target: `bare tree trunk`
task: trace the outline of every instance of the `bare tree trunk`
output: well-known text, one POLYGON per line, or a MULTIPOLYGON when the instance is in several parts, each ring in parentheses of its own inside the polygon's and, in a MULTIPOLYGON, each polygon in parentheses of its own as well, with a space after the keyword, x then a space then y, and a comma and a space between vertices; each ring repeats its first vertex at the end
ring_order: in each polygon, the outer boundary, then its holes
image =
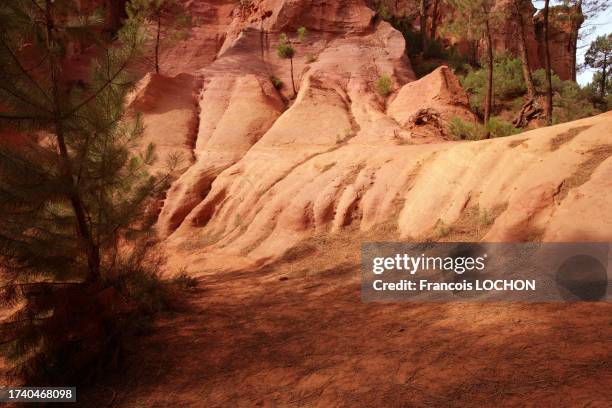
POLYGON ((424 53, 427 48, 427 32, 426 28, 427 20, 427 0, 420 0, 419 14, 420 20, 420 30, 422 45, 422 49, 424 53))
MULTIPOLYGON (((488 17, 485 20, 485 35, 487 54, 488 77, 487 78, 487 89, 484 104, 484 124, 487 125, 490 119, 492 109, 493 93, 493 53, 491 33, 490 26, 488 17)), ((487 133, 487 139, 489 136, 487 133)), ((485 13, 487 13, 485 8, 485 13)))
POLYGON ((73 172, 67 147, 65 140, 65 134, 61 108, 62 104, 60 100, 61 97, 59 89, 58 65, 53 54, 55 46, 54 29, 55 31, 52 9, 53 0, 46 0, 46 22, 48 48, 52 50, 50 54, 51 77, 53 106, 53 120, 60 156, 60 163, 62 176, 68 188, 68 198, 74 211, 77 225, 77 234, 86 255, 88 264, 88 275, 86 280, 90 282, 100 279, 100 262, 99 247, 95 242, 91 233, 87 220, 86 210, 79 192, 73 172))
POLYGON ((297 93, 294 81, 294 75, 293 70, 294 72, 293 65, 293 58, 291 57, 290 59, 291 75, 292 88, 293 88, 294 95, 297 95, 297 93))
POLYGON ((548 126, 552 125, 553 98, 552 97, 552 85, 551 62, 549 44, 549 4, 550 0, 545 0, 543 15, 544 17, 544 31, 545 63, 546 85, 546 103, 545 110, 546 122, 548 126))
POLYGON ((158 74, 160 73, 159 60, 160 41, 161 23, 161 13, 157 15, 157 30, 156 34, 155 53, 155 65, 156 73, 158 74))
POLYGON ((526 83, 528 99, 532 99, 535 98, 536 92, 534 83, 530 68, 527 49, 527 45, 525 31, 525 24, 520 7, 519 0, 515 0, 514 3, 517 21, 519 26, 518 35, 519 33, 519 51, 521 59, 523 75, 525 83, 526 83))

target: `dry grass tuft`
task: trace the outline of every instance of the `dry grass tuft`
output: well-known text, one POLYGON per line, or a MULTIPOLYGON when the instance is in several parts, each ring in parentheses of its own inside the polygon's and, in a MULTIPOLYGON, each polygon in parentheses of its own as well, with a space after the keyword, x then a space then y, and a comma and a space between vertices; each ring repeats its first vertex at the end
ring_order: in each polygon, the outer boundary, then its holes
POLYGON ((588 181, 595 170, 601 163, 612 155, 612 145, 601 145, 588 151, 589 158, 580 164, 576 171, 569 177, 565 179, 559 189, 557 196, 557 201, 560 202, 566 197, 570 190, 579 187, 588 181))
POLYGON ((555 151, 559 149, 563 145, 574 139, 580 133, 591 127, 592 126, 582 126, 580 127, 572 128, 567 131, 552 138, 550 142, 550 150, 555 151))

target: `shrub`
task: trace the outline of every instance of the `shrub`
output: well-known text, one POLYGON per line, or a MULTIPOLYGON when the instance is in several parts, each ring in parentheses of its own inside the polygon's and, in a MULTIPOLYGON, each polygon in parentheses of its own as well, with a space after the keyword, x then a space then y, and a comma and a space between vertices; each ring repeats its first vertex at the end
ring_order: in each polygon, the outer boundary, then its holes
POLYGON ((481 220, 480 220, 482 225, 486 226, 490 226, 494 224, 495 220, 495 216, 492 212, 487 209, 485 209, 480 215, 481 220))
MULTIPOLYGON (((545 86, 546 82, 545 77, 545 69, 538 69, 532 73, 532 75, 537 92, 542 94, 546 92, 545 86)), ((552 84, 553 92, 559 92, 562 86, 562 82, 558 76, 553 72, 552 77, 552 84)))
POLYGON ((480 140, 486 136, 486 129, 481 125, 477 123, 471 123, 465 121, 459 117, 455 117, 450 120, 448 127, 448 131, 454 140, 480 140))
POLYGON ((449 235, 451 231, 450 227, 449 227, 441 220, 439 218, 434 228, 434 238, 436 239, 440 239, 445 237, 449 235))
POLYGON ((459 77, 461 84, 468 96, 471 111, 481 116, 484 114, 482 109, 484 100, 486 77, 486 72, 483 70, 470 70, 465 76, 459 77))
POLYGON ((308 52, 306 54, 306 59, 307 63, 312 63, 316 61, 317 60, 317 56, 314 53, 308 52))
POLYGON ((297 33, 298 39, 301 43, 302 42, 304 41, 306 36, 307 30, 304 26, 302 26, 297 29, 297 33))
POLYGON ((486 137, 488 132, 492 138, 509 136, 519 133, 521 130, 516 129, 512 124, 498 117, 492 117, 486 126, 478 123, 471 123, 465 121, 459 117, 453 117, 448 125, 448 131, 454 140, 480 140, 486 137))
POLYGON ((282 89, 283 85, 283 82, 278 78, 274 76, 272 76, 271 75, 270 80, 275 88, 278 90, 282 89))
POLYGON ((438 59, 448 59, 448 54, 445 50, 444 47, 440 41, 433 39, 428 39, 426 48, 423 53, 425 58, 438 59))
POLYGON ((177 275, 172 278, 171 282, 180 288, 185 289, 191 289, 195 288, 198 284, 198 279, 190 275, 183 268, 177 275))
MULTIPOLYGON (((553 100, 553 123, 561 123, 578 119, 594 115, 607 110, 609 107, 598 98, 596 89, 588 85, 582 88, 573 81, 562 81, 554 72, 552 76, 553 100)), ((542 68, 533 73, 534 81, 537 91, 541 93, 545 93, 545 72, 542 68)))
POLYGON ((336 140, 335 138, 336 144, 340 144, 342 143, 352 136, 353 131, 349 128, 344 128, 343 131, 336 134, 336 140))
POLYGON ((574 120, 585 117, 595 115, 595 109, 593 105, 588 99, 588 97, 578 85, 570 81, 561 81, 560 87, 559 91, 554 94, 553 99, 553 123, 559 123, 574 120))
POLYGON ((380 18, 386 21, 388 21, 392 18, 392 14, 391 12, 385 4, 379 3, 376 8, 376 12, 380 18))
POLYGON ((412 58, 419 54, 423 51, 422 46, 422 42, 421 35, 419 31, 414 31, 411 24, 406 20, 398 20, 391 24, 402 33, 404 37, 406 44, 406 51, 408 55, 412 58))
MULTIPOLYGON (((521 61, 510 57, 505 54, 495 56, 493 77, 494 102, 501 100, 507 100, 527 93, 522 73, 521 61)), ((482 69, 470 70, 468 68, 468 73, 460 78, 461 83, 469 97, 471 110, 481 116, 483 115, 482 108, 486 91, 487 81, 487 70, 483 68, 482 69)))
POLYGON ((134 336, 150 330, 153 319, 158 312, 175 308, 177 299, 181 297, 175 291, 179 286, 160 280, 159 269, 165 259, 152 254, 152 245, 142 245, 136 250, 115 260, 114 265, 104 271, 103 279, 98 282, 79 282, 58 284, 50 283, 46 286, 39 284, 32 290, 22 287, 27 300, 31 305, 30 312, 47 307, 46 302, 52 301, 55 306, 50 314, 35 320, 13 318, 10 323, 4 323, 0 332, 6 356, 14 362, 12 374, 33 385, 50 385, 81 382, 94 378, 106 369, 115 369, 121 364, 124 347, 134 336))
POLYGON ((522 63, 520 59, 511 57, 506 54, 496 56, 494 63, 494 87, 495 95, 502 99, 509 99, 517 96, 522 95, 526 92, 526 87, 523 76, 522 69, 522 63))
POLYGON ((432 72, 437 68, 441 66, 442 65, 438 62, 434 61, 423 61, 423 62, 416 64, 414 64, 413 68, 414 72, 418 79, 419 78, 420 78, 427 75, 432 72))
POLYGON ((391 79, 388 75, 384 74, 377 79, 376 83, 376 87, 379 94, 383 96, 387 96, 391 93, 392 89, 392 81, 391 79))
POLYGON ((468 62, 467 58, 456 49, 456 47, 452 47, 448 54, 448 66, 453 70, 456 75, 466 75, 470 72, 471 68, 470 64, 468 62))
POLYGON ((496 116, 490 118, 489 122, 486 127, 491 137, 501 137, 510 136, 516 134, 520 132, 520 130, 515 128, 512 124, 496 116))
POLYGON ((516 112, 520 111, 520 110, 523 106, 525 104, 525 100, 523 96, 513 99, 511 104, 512 106, 512 110, 516 112))

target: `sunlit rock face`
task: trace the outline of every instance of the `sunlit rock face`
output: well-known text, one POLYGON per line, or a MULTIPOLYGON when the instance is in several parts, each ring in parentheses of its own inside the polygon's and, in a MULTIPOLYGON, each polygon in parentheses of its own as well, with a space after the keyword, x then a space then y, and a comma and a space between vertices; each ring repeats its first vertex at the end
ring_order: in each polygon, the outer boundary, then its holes
POLYGON ((130 100, 130 110, 142 113, 145 126, 143 143, 154 142, 162 157, 179 151, 185 160, 159 208, 157 230, 172 264, 198 270, 218 254, 236 267, 266 264, 307 239, 322 234, 363 234, 383 228, 386 239, 523 241, 528 240, 611 240, 610 196, 610 148, 612 114, 608 114, 501 139, 467 142, 451 141, 446 131, 448 122, 457 116, 468 122, 475 120, 457 78, 444 66, 417 81, 406 56, 404 36, 379 18, 360 0, 322 1, 288 0, 266 0, 243 6, 222 1, 184 1, 197 24, 189 37, 164 48, 161 61, 162 75, 145 75, 130 100), (281 33, 286 33, 295 50, 292 86, 291 61, 277 57, 276 48, 281 33), (303 26, 308 33, 300 39, 295 30, 303 26), (387 89, 381 89, 382 77, 387 78, 387 89))

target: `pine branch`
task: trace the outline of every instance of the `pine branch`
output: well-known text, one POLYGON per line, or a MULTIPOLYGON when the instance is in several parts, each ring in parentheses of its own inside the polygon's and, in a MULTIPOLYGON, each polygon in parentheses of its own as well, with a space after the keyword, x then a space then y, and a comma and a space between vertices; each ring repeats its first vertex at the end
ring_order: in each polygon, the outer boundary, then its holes
POLYGON ((14 97, 22 102, 32 106, 42 111, 44 111, 51 114, 52 112, 38 104, 38 103, 31 101, 25 97, 16 93, 10 89, 6 87, 0 85, 0 90, 3 90, 14 97))
POLYGON ((124 62, 121 65, 109 80, 108 80, 97 90, 94 93, 68 112, 62 116, 62 119, 69 117, 78 111, 90 102, 99 96, 108 86, 112 84, 115 79, 124 71, 135 53, 136 45, 135 40, 130 50, 129 56, 125 58, 124 62))
POLYGON ((50 96, 45 92, 37 81, 33 79, 29 73, 25 69, 17 57, 13 52, 2 36, 0 36, 0 42, 4 47, 20 70, 24 75, 41 93, 50 103, 51 101, 50 96))
POLYGON ((45 12, 45 10, 38 4, 36 0, 31 0, 32 3, 38 8, 40 12, 44 14, 45 12))
POLYGON ((0 113, 0 119, 5 120, 11 121, 20 120, 39 120, 44 118, 49 119, 41 116, 34 116, 14 115, 8 115, 0 113))

